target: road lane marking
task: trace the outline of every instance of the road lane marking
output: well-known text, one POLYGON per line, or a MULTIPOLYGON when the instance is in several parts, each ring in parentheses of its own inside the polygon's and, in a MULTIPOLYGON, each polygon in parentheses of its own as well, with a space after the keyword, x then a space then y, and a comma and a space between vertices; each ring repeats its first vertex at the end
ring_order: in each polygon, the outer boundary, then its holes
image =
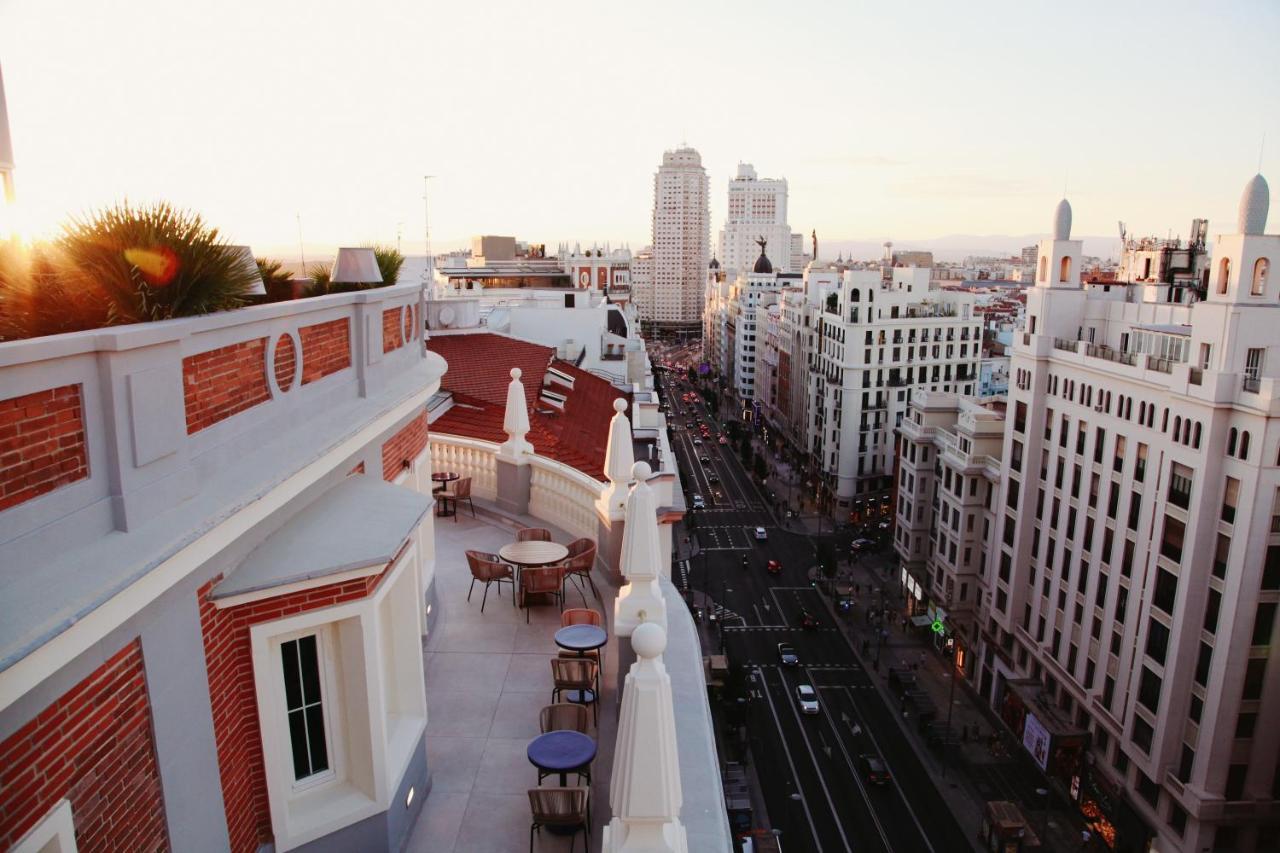
MULTIPOLYGON (((841 813, 836 807, 826 783, 825 775, 814 751, 804 724, 794 702, 788 702, 812 762, 821 788, 831 810, 834 822, 846 849, 852 853, 852 848, 845 833, 843 824, 840 819, 841 813)), ((779 677, 784 688, 790 688, 785 679, 780 672, 779 677)), ((824 715, 820 706, 819 716, 824 715)))
MULTIPOLYGON (((896 773, 890 772, 890 780, 903 802, 926 846, 934 853, 934 849, 929 838, 899 782, 896 773)), ((888 762, 883 751, 868 724, 861 729, 871 742, 877 753, 888 767, 888 762)), ((848 687, 844 688, 855 714, 862 717, 853 694, 848 687)), ((886 708, 891 715, 894 709, 886 703, 886 708)), ((924 775, 932 784, 932 780, 926 769, 924 775)))
MULTIPOLYGON (((761 667, 757 666, 756 670, 764 687, 762 691, 766 699, 775 722, 775 726, 791 769, 795 787, 798 792, 801 787, 800 778, 790 751, 780 720, 761 667)), ((822 847, 816 831, 816 825, 809 807, 808 799, 802 795, 801 803, 809 823, 810 834, 813 839, 817 853, 821 853, 822 847)), ((785 689, 785 679, 783 685, 785 689)))

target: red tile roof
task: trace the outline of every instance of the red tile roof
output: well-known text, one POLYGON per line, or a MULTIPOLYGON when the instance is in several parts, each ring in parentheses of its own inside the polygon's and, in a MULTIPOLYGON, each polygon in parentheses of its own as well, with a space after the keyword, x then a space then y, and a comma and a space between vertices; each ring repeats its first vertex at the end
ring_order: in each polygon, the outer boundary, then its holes
POLYGON ((511 367, 521 368, 531 428, 527 437, 538 454, 565 463, 596 479, 605 480, 603 472, 613 400, 630 396, 616 389, 611 383, 554 357, 555 349, 496 334, 435 335, 427 343, 430 350, 442 356, 449 363, 440 388, 453 393, 453 405, 430 426, 432 431, 497 442, 507 440, 502 427, 511 367), (566 396, 563 412, 538 399, 549 366, 574 378, 573 390, 555 381, 549 389, 566 396))

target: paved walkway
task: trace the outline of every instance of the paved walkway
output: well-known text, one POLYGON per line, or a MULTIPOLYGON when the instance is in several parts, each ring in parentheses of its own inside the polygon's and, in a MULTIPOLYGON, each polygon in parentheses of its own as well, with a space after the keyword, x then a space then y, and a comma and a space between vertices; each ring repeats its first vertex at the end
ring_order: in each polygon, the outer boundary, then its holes
POLYGON ((1047 788, 1044 777, 1008 731, 963 679, 952 684, 952 661, 935 650, 925 629, 901 626, 902 603, 895 574, 897 562, 892 557, 881 555, 862 560, 844 572, 862 590, 851 612, 838 616, 828 599, 827 606, 884 693, 895 706, 903 707, 896 691, 888 683, 889 666, 912 668, 919 688, 926 692, 938 710, 938 719, 945 723, 950 713, 951 730, 958 741, 948 749, 929 746, 908 712, 900 722, 902 732, 938 781, 941 792, 971 840, 977 838, 986 801, 1004 799, 1016 802, 1044 842, 1044 851, 1079 851, 1083 824, 1077 812, 1065 802, 1040 802, 1036 790, 1047 788), (881 587, 889 617, 887 638, 865 619, 868 604, 878 610, 881 587))

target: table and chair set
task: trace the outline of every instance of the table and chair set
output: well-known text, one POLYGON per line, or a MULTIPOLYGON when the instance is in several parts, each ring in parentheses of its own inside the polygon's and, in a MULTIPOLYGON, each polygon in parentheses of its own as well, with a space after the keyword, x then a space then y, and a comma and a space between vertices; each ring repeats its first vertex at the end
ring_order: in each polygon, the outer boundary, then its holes
POLYGON ((571 582, 578 588, 585 606, 587 602, 585 592, 588 585, 597 601, 601 600, 591 574, 595 562, 597 545, 591 538, 579 538, 566 546, 552 541, 550 532, 544 528, 523 528, 517 532, 516 541, 502 547, 496 554, 474 550, 465 551, 473 579, 468 592, 468 602, 477 582, 485 585, 481 606, 483 613, 490 585, 498 584, 497 594, 501 596, 502 584, 510 584, 512 591, 512 605, 526 608, 526 623, 530 622, 528 607, 533 596, 548 598, 564 611, 566 587, 571 582))
POLYGON ((537 771, 537 787, 528 789, 532 818, 530 829, 530 852, 533 848, 535 835, 544 827, 554 833, 571 835, 571 852, 579 830, 584 832, 588 851, 590 847, 590 797, 591 765, 597 754, 597 742, 588 732, 592 726, 598 727, 597 709, 600 696, 600 675, 603 648, 608 641, 601 613, 593 609, 575 608, 561 612, 561 628, 555 633, 555 641, 560 650, 550 661, 553 679, 552 703, 539 711, 540 734, 529 743, 526 756, 537 771), (557 777, 559 785, 543 787, 542 782, 549 776, 557 777), (567 785, 570 773, 576 777, 577 785, 567 785))

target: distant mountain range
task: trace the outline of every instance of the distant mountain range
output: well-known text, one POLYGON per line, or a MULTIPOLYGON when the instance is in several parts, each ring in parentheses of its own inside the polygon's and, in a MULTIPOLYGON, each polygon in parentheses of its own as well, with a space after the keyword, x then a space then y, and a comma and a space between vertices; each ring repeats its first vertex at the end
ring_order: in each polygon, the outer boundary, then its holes
MULTIPOLYGON (((925 240, 893 240, 893 246, 896 251, 932 251, 936 261, 960 262, 969 255, 990 256, 1019 256, 1023 247, 1035 245, 1048 234, 1028 234, 1024 235, 951 235, 925 240)), ((883 252, 883 240, 823 240, 819 238, 819 251, 822 258, 834 260, 838 255, 859 260, 867 260, 880 257, 883 252)), ((1120 244, 1118 237, 1083 236, 1083 253, 1088 256, 1118 259, 1120 244)), ((806 250, 810 246, 806 240, 806 250)))

